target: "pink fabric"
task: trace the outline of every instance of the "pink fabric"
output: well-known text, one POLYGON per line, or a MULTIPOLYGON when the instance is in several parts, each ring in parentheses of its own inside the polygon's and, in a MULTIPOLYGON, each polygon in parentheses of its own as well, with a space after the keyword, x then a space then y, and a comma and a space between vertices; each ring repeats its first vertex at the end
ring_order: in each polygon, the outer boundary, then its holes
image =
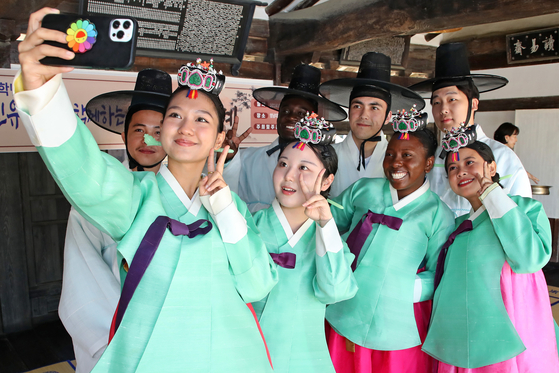
MULTIPOLYGON (((333 364, 337 373, 430 373, 436 371, 436 361, 428 355, 421 351, 421 346, 417 346, 409 349, 393 351, 384 351, 369 349, 355 344, 355 352, 349 352, 346 348, 346 338, 338 334, 331 327, 327 327, 327 333, 328 345, 333 364)), ((429 323, 432 305, 432 300, 419 303, 415 303, 414 308, 415 316, 421 341, 424 341, 429 323)))
POLYGON ((513 358, 500 363, 474 369, 459 368, 439 362, 438 373, 528 373, 559 372, 559 360, 556 343, 555 331, 547 286, 542 270, 532 274, 515 274, 506 261, 501 273, 500 285, 504 304, 510 318, 526 348, 524 352, 513 358))

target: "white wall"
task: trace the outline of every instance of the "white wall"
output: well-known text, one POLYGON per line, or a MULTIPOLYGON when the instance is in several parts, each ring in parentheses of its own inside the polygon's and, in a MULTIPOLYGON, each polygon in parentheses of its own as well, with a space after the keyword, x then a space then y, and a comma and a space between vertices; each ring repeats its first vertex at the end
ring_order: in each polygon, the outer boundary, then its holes
MULTIPOLYGON (((487 136, 492 138, 494 132, 502 122, 512 122, 520 128, 520 134, 515 150, 526 169, 540 180, 540 185, 551 185, 551 195, 533 197, 542 202, 549 217, 559 218, 559 173, 556 168, 559 163, 559 148, 556 143, 559 135, 559 109, 550 109, 548 110, 525 110, 494 112, 485 112, 476 114, 476 122, 481 124, 487 136)), ((532 97, 559 96, 559 62, 541 65, 523 66, 477 71, 481 74, 491 74, 503 76, 509 80, 509 84, 498 90, 482 94, 480 100, 532 97)))
POLYGON ((540 185, 551 185, 550 195, 536 196, 533 197, 543 203, 548 217, 554 218, 559 218, 559 152, 557 143, 559 132, 559 109, 549 109, 547 110, 520 110, 516 111, 515 123, 520 129, 520 134, 518 143, 515 147, 515 151, 522 161, 526 169, 535 176, 540 179, 540 185))

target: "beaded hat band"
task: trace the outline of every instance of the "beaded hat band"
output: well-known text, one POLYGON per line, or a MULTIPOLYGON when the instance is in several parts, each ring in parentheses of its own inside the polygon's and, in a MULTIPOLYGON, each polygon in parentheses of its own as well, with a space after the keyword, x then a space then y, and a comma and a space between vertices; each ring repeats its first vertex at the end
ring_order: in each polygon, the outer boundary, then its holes
POLYGON ((223 88, 225 81, 225 77, 221 71, 218 73, 214 68, 212 58, 209 63, 205 62, 202 63, 200 58, 198 58, 195 64, 189 62, 181 67, 178 72, 178 84, 182 87, 187 87, 190 89, 187 96, 192 99, 196 99, 198 96, 198 91, 200 89, 212 94, 218 95, 223 88))
POLYGON ((409 132, 414 132, 426 128, 428 121, 428 117, 427 113, 418 111, 414 104, 410 111, 402 110, 398 110, 397 114, 393 117, 392 124, 393 130, 400 133, 399 139, 404 140, 409 140, 409 132))
POLYGON ((477 137, 475 126, 466 127, 463 122, 457 129, 453 128, 447 131, 446 132, 442 140, 442 147, 445 152, 453 152, 451 160, 454 162, 459 161, 459 149, 465 147, 470 144, 476 141, 477 137))
POLYGON ((295 138, 299 140, 293 147, 304 151, 305 144, 311 143, 317 145, 328 145, 334 142, 336 130, 332 124, 328 122, 323 118, 318 118, 317 113, 306 113, 308 114, 295 125, 294 134, 295 138))

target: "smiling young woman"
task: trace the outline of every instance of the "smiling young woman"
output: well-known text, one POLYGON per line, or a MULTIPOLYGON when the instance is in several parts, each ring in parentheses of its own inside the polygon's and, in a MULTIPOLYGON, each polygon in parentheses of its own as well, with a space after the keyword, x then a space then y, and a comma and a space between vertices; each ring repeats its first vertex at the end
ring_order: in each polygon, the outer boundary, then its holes
POLYGON ((277 281, 277 272, 246 206, 228 187, 222 177, 227 147, 216 163, 213 156, 223 140, 223 108, 217 95, 223 86, 224 76, 216 72, 210 64, 187 64, 179 75, 179 88, 171 97, 161 128, 160 141, 169 158, 169 167, 162 165, 157 175, 151 172, 130 172, 115 159, 100 150, 85 124, 76 117, 59 74, 70 69, 44 66, 39 63, 44 51, 49 55, 73 58, 60 48, 44 48, 43 40, 64 41, 64 34, 39 27, 43 16, 54 11, 46 8, 31 15, 27 37, 19 46, 22 72, 16 79, 15 100, 27 131, 64 194, 76 208, 118 243, 122 291, 111 329, 111 341, 92 372, 171 372, 180 369, 223 372, 272 372, 264 343, 252 313, 245 303, 263 299, 277 281), (215 83, 209 87, 200 87, 183 80, 189 73, 200 75, 215 83), (208 175, 202 175, 202 170, 207 163, 208 175))
MULTIPOLYGON (((279 282, 264 300, 253 303, 270 350, 275 372, 284 373, 302 373, 315 372, 334 373, 334 368, 329 358, 325 337, 324 320, 326 305, 351 298, 357 291, 357 285, 350 267, 353 256, 346 245, 341 239, 326 199, 337 168, 337 155, 329 143, 334 137, 326 134, 333 131, 322 121, 308 117, 303 120, 313 122, 313 127, 304 126, 304 131, 320 131, 320 139, 330 139, 317 144, 313 143, 307 138, 288 144, 280 155, 273 176, 274 189, 276 197, 270 208, 256 212, 254 219, 258 228, 262 234, 268 250, 278 264, 279 282)), ((298 135, 301 128, 298 123, 294 136, 298 135)))
MULTIPOLYGON (((470 213, 456 219, 456 228, 443 247, 438 260, 435 279, 436 290, 433 302, 433 310, 428 334, 422 349, 439 361, 438 373, 554 372, 559 370, 555 326, 551 310, 546 282, 541 269, 549 260, 551 253, 551 233, 549 222, 541 203, 530 198, 507 195, 498 182, 497 165, 490 146, 471 138, 467 144, 451 151, 445 162, 451 189, 472 204, 470 213)), ((443 138, 443 143, 453 137, 452 133, 443 138)))
POLYGON ((426 114, 413 113, 401 113, 393 120, 395 133, 388 144, 383 165, 387 179, 361 179, 333 200, 345 207, 341 210, 335 209, 332 214, 350 249, 356 258, 352 265, 360 289, 354 298, 328 306, 325 317, 332 327, 328 341, 331 355, 337 373, 368 373, 372 372, 389 373, 431 373, 435 363, 431 357, 420 350, 427 331, 437 258, 442 245, 454 227, 454 221, 451 211, 430 189, 426 176, 432 168, 436 143, 434 135, 426 128, 426 114))

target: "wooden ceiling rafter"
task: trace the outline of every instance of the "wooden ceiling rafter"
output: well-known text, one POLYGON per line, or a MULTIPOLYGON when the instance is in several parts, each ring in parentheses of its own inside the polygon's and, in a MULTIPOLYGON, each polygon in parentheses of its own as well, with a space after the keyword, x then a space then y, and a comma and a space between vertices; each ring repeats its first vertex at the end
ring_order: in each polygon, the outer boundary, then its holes
MULTIPOLYGON (((308 22, 308 13, 323 12, 324 4, 315 5, 319 0, 294 0, 283 3, 292 8, 290 12, 273 15, 269 21, 258 19, 253 20, 239 77, 272 80, 277 84, 287 84, 293 68, 301 62, 310 63, 323 69, 323 76, 332 79, 355 75, 351 71, 341 71, 340 58, 341 50, 331 35, 321 35, 317 40, 314 33, 303 31, 310 27, 320 26, 316 32, 324 34, 323 30, 337 30, 345 44, 354 44, 372 36, 386 37, 400 35, 419 30, 435 34, 447 30, 449 25, 458 26, 453 20, 463 17, 462 26, 514 18, 509 8, 524 4, 526 0, 445 0, 435 0, 418 12, 418 4, 403 0, 329 0, 330 8, 343 5, 342 9, 316 23, 308 22), (300 39, 284 41, 278 47, 278 34, 290 21, 292 30, 298 34, 300 39), (441 11, 445 16, 444 27, 440 27, 441 21, 441 11), (292 45, 297 40, 301 41, 295 50, 292 45), (346 22, 357 14, 356 22, 346 22), (320 29, 325 23, 329 23, 328 28, 320 29), (312 5, 313 9, 301 9, 312 5), (314 49, 310 50, 310 45, 315 45, 314 49), (374 26, 367 27, 372 21, 374 26), (299 1, 294 8, 294 1, 299 1)), ((11 33, 10 38, 26 28, 27 14, 43 6, 57 7, 66 12, 77 12, 79 0, 4 0, 3 8, 0 12, 0 38, 11 33), (14 18, 16 31, 9 32, 14 26, 11 18, 2 24, 10 15, 14 18)), ((506 58, 505 31, 502 35, 495 35, 462 40, 469 46, 471 70, 478 70, 558 62, 554 60, 509 65, 506 58)), ((434 71, 435 46, 410 45, 408 60, 399 76, 409 80, 413 77, 431 77, 434 71)), ((134 70, 149 67, 159 67, 171 73, 186 61, 155 58, 137 57, 134 70)), ((523 7, 521 12, 513 12, 524 17, 559 11, 559 3, 555 0, 541 0, 536 6, 531 3, 523 7)), ((0 57, 5 67, 9 66, 9 44, 3 43, 0 47, 0 57)), ((226 74, 230 74, 231 66, 227 64, 217 64, 226 74)), ((12 47, 12 63, 17 63, 17 48, 12 47)))
POLYGON ((348 46, 361 41, 375 38, 424 33, 447 29, 449 25, 460 27, 496 22, 559 12, 559 2, 555 0, 541 0, 537 2, 529 2, 522 0, 432 0, 427 7, 423 1, 412 2, 404 0, 330 0, 326 3, 319 4, 311 8, 288 13, 280 13, 270 17, 270 47, 274 48, 277 55, 287 55, 338 49, 348 46))

